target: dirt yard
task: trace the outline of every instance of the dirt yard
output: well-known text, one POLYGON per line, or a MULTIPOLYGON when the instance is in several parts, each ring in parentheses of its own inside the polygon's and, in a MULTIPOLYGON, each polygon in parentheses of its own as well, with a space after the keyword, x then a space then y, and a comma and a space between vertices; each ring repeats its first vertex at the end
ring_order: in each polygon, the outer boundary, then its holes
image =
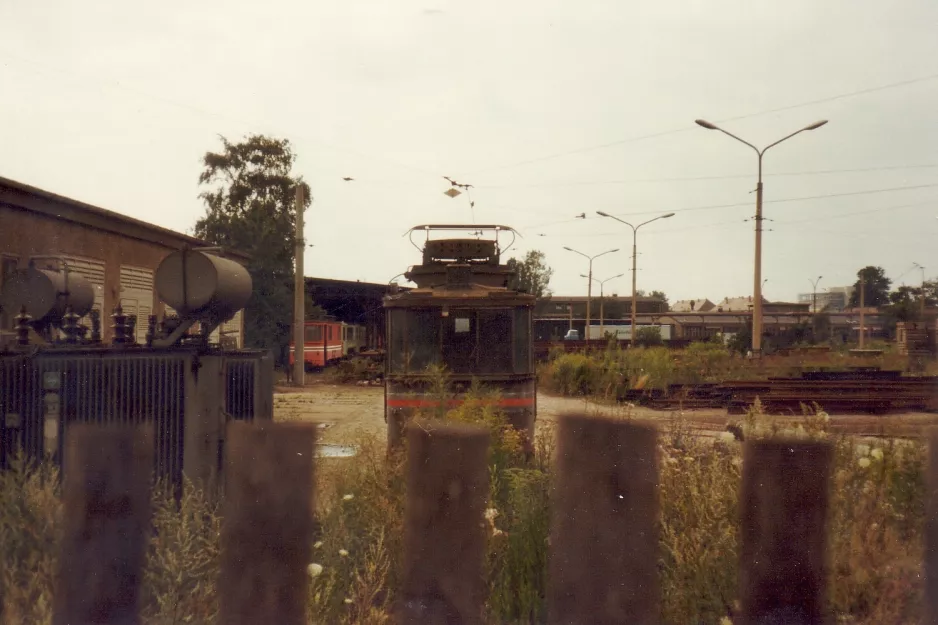
MULTIPOLYGON (((274 418, 279 421, 308 421, 322 424, 320 443, 343 445, 354 444, 361 432, 383 436, 385 429, 383 406, 384 394, 383 387, 367 387, 329 384, 320 376, 309 376, 306 388, 299 392, 289 387, 276 387, 274 399, 274 418)), ((652 410, 648 408, 605 405, 582 399, 550 396, 539 392, 537 423, 542 424, 556 420, 559 414, 574 412, 632 418, 657 422, 664 426, 680 414, 676 412, 652 410)), ((881 436, 919 436, 926 426, 938 425, 938 414, 908 413, 897 415, 880 416, 860 415, 838 415, 831 418, 833 429, 846 431, 856 435, 881 436)), ((727 423, 739 421, 741 417, 736 415, 728 416, 725 410, 684 411, 683 417, 704 435, 712 435, 725 429, 727 423)), ((784 417, 777 417, 783 421, 789 421, 784 417)))

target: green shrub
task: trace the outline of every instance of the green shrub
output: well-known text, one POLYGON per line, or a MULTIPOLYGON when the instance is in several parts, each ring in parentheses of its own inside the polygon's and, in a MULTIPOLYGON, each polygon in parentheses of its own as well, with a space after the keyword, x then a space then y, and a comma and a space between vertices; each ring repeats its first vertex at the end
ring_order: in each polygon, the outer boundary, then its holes
POLYGON ((663 341, 659 327, 650 326, 652 327, 641 327, 635 331, 634 343, 635 347, 645 347, 658 346, 663 344, 663 341))

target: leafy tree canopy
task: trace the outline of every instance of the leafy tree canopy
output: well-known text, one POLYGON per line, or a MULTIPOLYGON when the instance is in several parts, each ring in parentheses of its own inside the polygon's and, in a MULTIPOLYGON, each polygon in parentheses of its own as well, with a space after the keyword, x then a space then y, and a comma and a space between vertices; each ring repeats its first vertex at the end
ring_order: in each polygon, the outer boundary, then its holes
POLYGON ((507 266, 516 272, 508 286, 512 289, 532 294, 539 298, 549 297, 551 293, 549 289, 549 282, 553 273, 553 269, 546 265, 544 252, 532 250, 527 252, 522 262, 512 257, 506 262, 507 266))
MULTIPOLYGON (((222 148, 219 152, 206 152, 198 182, 203 189, 199 196, 205 204, 205 215, 196 222, 195 235, 211 243, 246 253, 250 256, 247 266, 253 281, 253 294, 245 310, 245 345, 271 349, 282 358, 289 343, 293 308, 295 197, 297 185, 303 186, 306 207, 310 204, 309 186, 291 172, 296 158, 289 141, 251 134, 237 144, 221 136, 222 148)), ((307 299, 307 317, 320 316, 322 312, 307 299)))
POLYGON ((860 300, 861 275, 865 280, 864 292, 864 304, 868 307, 875 307, 885 305, 889 303, 889 295, 891 283, 890 279, 886 277, 884 269, 880 267, 868 266, 857 272, 857 280, 854 285, 854 289, 850 299, 849 305, 853 307, 859 306, 860 300))

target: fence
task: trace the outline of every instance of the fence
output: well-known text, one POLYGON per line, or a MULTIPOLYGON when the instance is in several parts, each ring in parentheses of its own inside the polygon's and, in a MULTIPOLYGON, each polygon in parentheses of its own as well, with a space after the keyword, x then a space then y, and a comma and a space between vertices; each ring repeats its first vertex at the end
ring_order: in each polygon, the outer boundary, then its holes
MULTIPOLYGON (((555 496, 553 500, 548 597, 549 623, 657 624, 659 599, 657 564, 657 433, 653 426, 570 414, 559 421, 555 496)), ((311 553, 315 427, 311 425, 233 422, 229 424, 219 599, 219 622, 231 625, 254 623, 305 624, 306 569, 311 553)), ((74 459, 63 478, 66 526, 56 589, 54 624, 137 623, 140 574, 148 536, 150 471, 154 452, 146 426, 116 428, 85 424, 69 428, 67 445, 74 459)), ((485 598, 483 572, 485 541, 484 513, 488 496, 488 432, 467 426, 428 423, 410 429, 402 584, 395 622, 481 624, 485 598)), ((741 492, 740 611, 734 623, 799 625, 825 622, 827 555, 828 486, 833 458, 832 446, 823 442, 770 440, 745 443, 741 492)), ((926 536, 926 596, 929 624, 938 620, 938 454, 932 452, 927 469, 929 482, 926 536)), ((938 434, 931 434, 930 450, 938 450, 938 434)))

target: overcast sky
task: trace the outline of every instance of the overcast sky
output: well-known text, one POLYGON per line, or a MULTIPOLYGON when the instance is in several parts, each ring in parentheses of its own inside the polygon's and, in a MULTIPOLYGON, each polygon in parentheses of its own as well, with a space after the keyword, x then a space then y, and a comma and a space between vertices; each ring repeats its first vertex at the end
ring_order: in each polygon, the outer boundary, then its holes
POLYGON ((638 222, 672 210, 676 216, 639 229, 638 288, 664 290, 671 299, 751 295, 753 284, 753 226, 756 153, 725 135, 693 125, 703 117, 762 147, 820 118, 831 122, 771 149, 765 157, 765 218, 763 275, 768 299, 789 300, 811 289, 808 279, 824 275, 819 287, 851 284, 859 267, 879 264, 896 283, 918 284, 917 262, 938 276, 938 36, 938 1, 839 0, 636 2, 373 0, 366 2, 96 2, 0 0, 0 175, 187 233, 203 211, 197 181, 204 152, 220 149, 219 134, 234 140, 252 132, 290 139, 298 155, 296 169, 314 188, 315 202, 307 217, 306 275, 384 283, 420 259, 402 233, 421 223, 497 223, 516 227, 522 234, 511 255, 542 249, 555 272, 550 286, 557 294, 585 294, 587 262, 563 246, 592 255, 617 247, 623 250, 594 261, 596 278, 626 274, 606 284, 606 292, 630 293, 631 229, 595 214, 598 209, 638 222), (465 196, 448 199, 443 175, 473 185, 474 215, 465 196))

